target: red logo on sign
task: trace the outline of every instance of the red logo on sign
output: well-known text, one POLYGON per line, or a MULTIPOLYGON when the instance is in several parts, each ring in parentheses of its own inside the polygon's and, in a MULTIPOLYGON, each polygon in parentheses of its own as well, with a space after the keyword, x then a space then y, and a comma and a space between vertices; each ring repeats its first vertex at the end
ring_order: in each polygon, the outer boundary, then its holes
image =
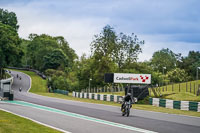
POLYGON ((143 77, 141 74, 140 77, 142 81, 143 82, 147 82, 145 81, 149 79, 149 77, 147 76, 143 77))
POLYGON ((135 78, 131 77, 131 80, 138 80, 138 78, 135 78))

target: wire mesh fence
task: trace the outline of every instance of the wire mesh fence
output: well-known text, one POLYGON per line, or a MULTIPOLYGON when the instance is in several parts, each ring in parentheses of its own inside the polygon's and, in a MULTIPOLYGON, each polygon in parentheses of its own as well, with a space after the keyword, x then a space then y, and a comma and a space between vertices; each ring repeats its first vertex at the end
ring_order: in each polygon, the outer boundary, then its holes
MULTIPOLYGON (((165 92, 172 92, 176 93, 183 92, 187 92, 192 93, 198 95, 199 92, 200 94, 200 80, 193 81, 178 83, 169 83, 162 86, 159 85, 155 87, 152 88, 156 89, 154 90, 160 93, 165 92)), ((81 92, 93 93, 114 92, 124 92, 124 87, 122 86, 116 86, 112 87, 114 86, 107 87, 109 86, 105 86, 103 87, 95 87, 83 89, 82 88, 81 92)), ((150 95, 152 90, 149 87, 150 95)))
MULTIPOLYGON (((166 92, 175 92, 173 93, 187 92, 197 95, 199 95, 200 91, 200 80, 196 81, 198 80, 194 81, 193 81, 178 83, 173 83, 167 84, 163 86, 159 86, 153 87, 154 90, 159 93, 166 92)), ((150 93, 153 90, 149 88, 150 93)))

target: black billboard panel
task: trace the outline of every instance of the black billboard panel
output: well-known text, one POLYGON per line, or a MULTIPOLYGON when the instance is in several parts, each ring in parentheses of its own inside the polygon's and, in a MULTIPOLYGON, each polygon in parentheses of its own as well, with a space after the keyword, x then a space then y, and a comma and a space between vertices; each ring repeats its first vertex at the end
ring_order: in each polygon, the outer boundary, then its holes
POLYGON ((105 74, 104 75, 104 82, 107 83, 113 83, 114 75, 114 73, 107 73, 105 74))

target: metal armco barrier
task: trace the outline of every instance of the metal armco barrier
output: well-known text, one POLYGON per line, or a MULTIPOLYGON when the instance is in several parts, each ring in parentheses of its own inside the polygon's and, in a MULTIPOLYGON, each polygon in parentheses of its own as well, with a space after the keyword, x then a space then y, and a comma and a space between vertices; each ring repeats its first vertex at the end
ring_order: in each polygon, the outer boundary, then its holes
POLYGON ((53 91, 51 88, 50 92, 55 93, 66 95, 68 95, 68 91, 64 90, 54 89, 53 91))
POLYGON ((33 69, 25 68, 11 67, 7 67, 7 68, 12 69, 23 70, 35 72, 37 75, 44 79, 46 79, 46 76, 44 74, 37 70, 33 69))
POLYGON ((200 112, 200 102, 184 101, 176 101, 167 99, 153 98, 149 98, 149 104, 155 106, 159 107, 163 107, 173 109, 178 109, 182 110, 193 111, 200 112))

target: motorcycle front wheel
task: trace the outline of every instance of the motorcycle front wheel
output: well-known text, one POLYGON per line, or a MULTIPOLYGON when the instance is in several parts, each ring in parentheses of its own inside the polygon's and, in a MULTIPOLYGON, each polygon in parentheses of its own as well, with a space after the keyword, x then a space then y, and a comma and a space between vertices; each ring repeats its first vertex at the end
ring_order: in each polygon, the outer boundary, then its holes
POLYGON ((123 111, 122 112, 122 116, 126 115, 125 114, 125 110, 123 111))
POLYGON ((130 110, 129 105, 126 109, 126 113, 127 117, 128 117, 130 113, 130 110))

